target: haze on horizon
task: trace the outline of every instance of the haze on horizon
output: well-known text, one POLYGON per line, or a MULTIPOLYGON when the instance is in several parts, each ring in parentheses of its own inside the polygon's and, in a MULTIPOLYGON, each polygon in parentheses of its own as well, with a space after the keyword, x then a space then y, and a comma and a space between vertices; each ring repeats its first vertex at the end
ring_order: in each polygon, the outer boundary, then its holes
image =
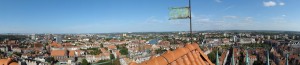
MULTIPOLYGON (((0 0, 0 33, 96 33, 119 32, 149 32, 172 31, 185 31, 189 30, 188 20, 168 20, 169 16, 169 12, 168 8, 173 7, 187 6, 187 0, 117 0, 25 0, 0 0)), ((275 30, 296 31, 300 31, 300 22, 298 22, 300 18, 300 8, 298 8, 300 0, 228 0, 191 0, 192 11, 193 31, 206 30, 275 30)))

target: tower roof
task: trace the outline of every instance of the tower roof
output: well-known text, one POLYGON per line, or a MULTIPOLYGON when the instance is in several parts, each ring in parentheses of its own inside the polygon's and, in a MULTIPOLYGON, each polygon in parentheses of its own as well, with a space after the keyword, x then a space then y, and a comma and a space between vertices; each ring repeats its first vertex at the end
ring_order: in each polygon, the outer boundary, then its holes
POLYGON ((150 58, 150 59, 139 64, 138 64, 134 62, 133 62, 128 65, 166 65, 171 64, 171 65, 175 64, 184 65, 191 65, 189 64, 196 65, 216 65, 214 64, 209 60, 207 55, 205 55, 201 49, 200 49, 198 44, 196 43, 192 43, 194 44, 186 44, 185 47, 179 48, 177 48, 177 49, 173 51, 169 51, 169 50, 160 56, 155 57, 155 56, 150 58))

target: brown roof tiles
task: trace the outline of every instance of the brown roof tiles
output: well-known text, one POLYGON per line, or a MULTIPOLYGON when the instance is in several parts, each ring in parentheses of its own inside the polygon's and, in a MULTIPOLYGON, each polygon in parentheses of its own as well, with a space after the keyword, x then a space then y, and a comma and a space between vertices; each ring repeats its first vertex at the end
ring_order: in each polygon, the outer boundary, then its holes
POLYGON ((167 50, 169 51, 167 51, 161 56, 165 57, 165 59, 169 62, 176 60, 175 56, 174 55, 173 51, 167 50))
POLYGON ((66 56, 66 50, 52 50, 51 52, 51 56, 66 56))
POLYGON ((52 47, 59 47, 57 48, 62 47, 62 45, 57 43, 58 42, 53 42, 49 45, 52 47))
POLYGON ((161 55, 162 56, 154 57, 150 57, 152 58, 139 64, 137 64, 134 62, 133 62, 128 65, 169 65, 167 64, 174 65, 214 65, 203 52, 199 47, 199 45, 195 43, 193 44, 187 44, 185 47, 179 48, 174 51, 168 51, 161 55))
POLYGON ((223 65, 223 62, 225 59, 227 52, 226 51, 222 53, 220 60, 221 62, 220 61, 221 64, 219 65, 223 65))
POLYGON ((110 45, 109 47, 108 45, 108 49, 116 49, 118 48, 114 45, 110 45))
POLYGON ((20 65, 16 62, 13 62, 8 65, 20 65))
POLYGON ((75 56, 75 52, 76 51, 73 50, 69 51, 69 56, 75 56))
POLYGON ((18 63, 16 62, 12 62, 12 59, 10 58, 6 59, 0 59, 0 65, 18 65, 18 63))

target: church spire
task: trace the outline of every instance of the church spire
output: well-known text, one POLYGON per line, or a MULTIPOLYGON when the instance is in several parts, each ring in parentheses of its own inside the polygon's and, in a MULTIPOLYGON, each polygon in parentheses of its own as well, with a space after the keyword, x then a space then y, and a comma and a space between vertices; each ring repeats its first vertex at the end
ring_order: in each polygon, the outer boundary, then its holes
POLYGON ((246 50, 246 65, 251 65, 249 63, 249 59, 248 50, 246 50))
POLYGON ((289 65, 288 60, 289 57, 289 53, 287 53, 286 56, 286 64, 284 65, 289 65))

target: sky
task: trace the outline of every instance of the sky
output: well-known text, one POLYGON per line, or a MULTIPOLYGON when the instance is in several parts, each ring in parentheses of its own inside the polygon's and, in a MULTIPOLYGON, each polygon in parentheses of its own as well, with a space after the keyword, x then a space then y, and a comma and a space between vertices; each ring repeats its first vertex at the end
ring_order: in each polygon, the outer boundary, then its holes
MULTIPOLYGON (((181 7, 188 6, 188 0, 0 0, 0 33, 100 33, 123 32, 153 32, 176 31, 189 31, 189 19, 169 20, 169 8, 174 7, 181 7)), ((296 31, 300 31, 300 11, 299 5, 300 0, 191 0, 193 31, 210 30, 275 30, 296 31)))

